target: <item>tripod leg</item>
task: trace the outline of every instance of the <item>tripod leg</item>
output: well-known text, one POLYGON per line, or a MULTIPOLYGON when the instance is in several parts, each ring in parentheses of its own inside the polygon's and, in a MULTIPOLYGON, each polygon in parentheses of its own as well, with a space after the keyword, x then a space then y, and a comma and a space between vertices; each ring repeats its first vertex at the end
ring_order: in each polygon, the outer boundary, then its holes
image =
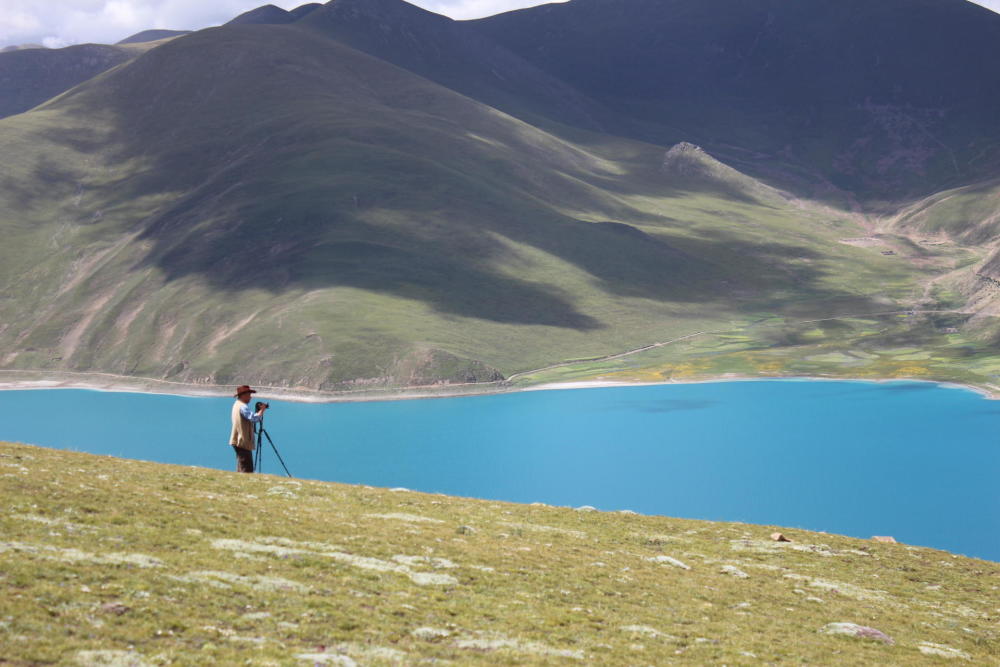
POLYGON ((262 435, 263 427, 259 423, 257 434, 257 445, 256 450, 254 453, 255 457, 254 466, 254 472, 259 473, 261 472, 261 457, 263 440, 262 435))
POLYGON ((287 476, 291 478, 292 476, 284 462, 278 450, 270 436, 268 432, 261 425, 261 431, 268 441, 282 466, 287 476))

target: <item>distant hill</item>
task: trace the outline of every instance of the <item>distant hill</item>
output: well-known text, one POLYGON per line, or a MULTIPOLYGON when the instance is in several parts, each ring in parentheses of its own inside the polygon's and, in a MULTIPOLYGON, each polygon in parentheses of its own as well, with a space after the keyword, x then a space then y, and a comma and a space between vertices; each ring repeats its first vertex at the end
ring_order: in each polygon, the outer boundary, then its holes
POLYGON ((291 13, 274 5, 268 4, 246 12, 240 15, 228 22, 229 25, 252 24, 280 24, 289 23, 295 20, 291 13))
POLYGON ((0 52, 0 118, 24 112, 81 83, 133 57, 135 53, 113 46, 88 44, 56 49, 34 48, 0 52))
POLYGON ((294 22, 304 17, 310 13, 323 6, 319 3, 311 3, 302 5, 291 11, 282 9, 274 5, 268 4, 246 12, 229 21, 229 25, 251 24, 268 25, 279 25, 294 22))
POLYGON ((27 43, 29 44, 10 45, 0 49, 0 53, 9 52, 27 49, 36 49, 47 48, 40 44, 27 43))
POLYGON ((119 45, 128 44, 150 42, 182 35, 188 34, 192 31, 177 30, 151 29, 139 32, 118 42, 119 45))
POLYGON ((303 18, 314 11, 323 7, 323 4, 318 2, 311 3, 307 3, 299 6, 289 11, 295 20, 303 18))

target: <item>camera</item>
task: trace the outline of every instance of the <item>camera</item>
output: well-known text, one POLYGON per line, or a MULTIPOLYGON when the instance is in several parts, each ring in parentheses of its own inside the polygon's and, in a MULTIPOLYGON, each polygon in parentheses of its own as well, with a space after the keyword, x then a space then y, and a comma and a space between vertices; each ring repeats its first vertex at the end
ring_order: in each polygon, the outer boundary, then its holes
POLYGON ((262 408, 270 408, 270 404, 266 402, 262 402, 258 401, 255 405, 255 411, 259 412, 262 408))

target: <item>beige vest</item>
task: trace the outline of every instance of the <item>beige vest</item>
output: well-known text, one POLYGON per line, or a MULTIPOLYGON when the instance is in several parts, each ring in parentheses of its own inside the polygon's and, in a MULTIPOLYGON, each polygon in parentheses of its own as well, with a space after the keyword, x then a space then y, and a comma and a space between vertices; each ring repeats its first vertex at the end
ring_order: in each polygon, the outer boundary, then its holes
POLYGON ((239 448, 251 450, 255 450, 254 437, 254 424, 243 417, 240 411, 244 404, 238 400, 234 404, 232 410, 232 427, 230 441, 231 445, 239 448))

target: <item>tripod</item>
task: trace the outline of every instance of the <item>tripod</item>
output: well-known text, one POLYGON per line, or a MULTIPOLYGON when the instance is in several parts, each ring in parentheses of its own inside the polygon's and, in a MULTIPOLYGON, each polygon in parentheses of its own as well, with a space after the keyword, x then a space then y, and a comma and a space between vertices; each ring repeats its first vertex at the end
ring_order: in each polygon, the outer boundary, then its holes
POLYGON ((263 444, 263 440, 266 436, 267 441, 270 445, 278 459, 287 476, 291 478, 292 476, 285 465, 283 460, 269 434, 264 427, 263 417, 257 425, 257 441, 256 456, 254 466, 255 471, 261 473, 261 468, 263 444))

